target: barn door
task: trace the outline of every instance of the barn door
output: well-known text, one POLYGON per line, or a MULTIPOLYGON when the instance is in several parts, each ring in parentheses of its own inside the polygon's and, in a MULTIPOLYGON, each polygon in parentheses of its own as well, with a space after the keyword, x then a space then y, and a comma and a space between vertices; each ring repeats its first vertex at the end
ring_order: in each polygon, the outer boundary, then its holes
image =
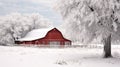
POLYGON ((60 45, 60 41, 53 41, 49 43, 51 44, 49 45, 60 45))

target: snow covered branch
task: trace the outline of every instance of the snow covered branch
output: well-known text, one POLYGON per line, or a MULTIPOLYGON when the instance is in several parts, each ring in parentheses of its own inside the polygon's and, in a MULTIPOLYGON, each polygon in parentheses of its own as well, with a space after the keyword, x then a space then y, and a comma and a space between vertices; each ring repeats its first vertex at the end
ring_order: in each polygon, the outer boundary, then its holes
POLYGON ((1 31, 0 36, 1 40, 0 38, 0 44, 6 45, 4 44, 11 43, 9 44, 14 43, 14 40, 25 36, 28 32, 34 29, 43 28, 52 26, 52 23, 50 21, 39 14, 35 13, 37 14, 27 14, 13 13, 14 14, 10 14, 5 16, 1 16, 0 19, 0 33, 1 31))

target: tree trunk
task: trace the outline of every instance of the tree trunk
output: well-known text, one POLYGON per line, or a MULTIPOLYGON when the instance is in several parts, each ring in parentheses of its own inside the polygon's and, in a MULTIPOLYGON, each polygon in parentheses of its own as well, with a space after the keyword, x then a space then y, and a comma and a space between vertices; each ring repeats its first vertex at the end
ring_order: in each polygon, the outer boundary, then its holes
POLYGON ((107 36, 109 37, 104 38, 104 57, 107 58, 112 57, 111 52, 111 35, 107 36))

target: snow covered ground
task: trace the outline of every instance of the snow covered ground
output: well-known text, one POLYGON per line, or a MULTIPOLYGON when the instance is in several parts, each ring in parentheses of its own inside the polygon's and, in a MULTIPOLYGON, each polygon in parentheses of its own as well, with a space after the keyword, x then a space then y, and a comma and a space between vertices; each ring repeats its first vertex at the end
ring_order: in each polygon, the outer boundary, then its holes
POLYGON ((0 46, 0 67, 120 67, 120 46, 116 47, 115 45, 112 49, 113 58, 110 58, 106 59, 102 57, 103 53, 103 48, 83 48, 79 47, 73 48, 74 47, 70 48, 41 48, 25 47, 21 47, 17 46, 13 47, 4 46, 0 46))

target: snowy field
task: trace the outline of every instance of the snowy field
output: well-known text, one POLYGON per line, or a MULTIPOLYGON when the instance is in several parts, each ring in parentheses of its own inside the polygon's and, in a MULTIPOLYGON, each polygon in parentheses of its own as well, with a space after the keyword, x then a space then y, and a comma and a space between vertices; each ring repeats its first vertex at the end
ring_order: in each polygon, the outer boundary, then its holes
POLYGON ((111 58, 107 59, 103 58, 103 48, 83 48, 79 47, 73 48, 74 47, 70 48, 41 48, 25 47, 21 47, 17 46, 13 47, 4 46, 0 46, 0 67, 120 67, 120 46, 114 46, 112 49, 113 58, 111 58))

